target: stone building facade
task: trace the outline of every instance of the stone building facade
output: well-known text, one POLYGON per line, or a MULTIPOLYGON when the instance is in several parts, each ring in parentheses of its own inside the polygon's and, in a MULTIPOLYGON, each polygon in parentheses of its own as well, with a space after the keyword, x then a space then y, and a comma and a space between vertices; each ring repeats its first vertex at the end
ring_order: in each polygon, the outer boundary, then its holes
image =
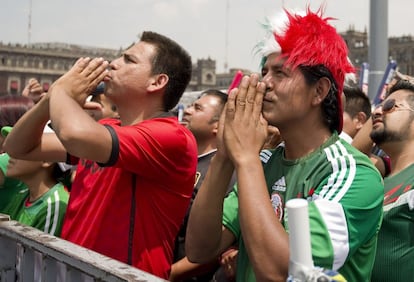
MULTIPOLYGON (((414 74, 414 37, 409 35, 405 36, 397 37, 389 37, 389 60, 395 60, 397 63, 398 70, 403 73, 413 76, 414 74)), ((351 60, 358 69, 361 65, 361 64, 368 61, 368 34, 366 30, 363 32, 355 31, 352 27, 348 31, 341 33, 348 46, 349 52, 349 56, 351 60)))
POLYGON ((103 57, 110 61, 119 56, 120 51, 116 50, 99 48, 85 47, 70 44, 52 43, 43 43, 31 44, 30 46, 17 44, 6 44, 0 43, 0 95, 12 94, 13 95, 20 94, 30 78, 36 78, 41 84, 46 92, 52 83, 71 67, 79 57, 103 57))
MULTIPOLYGON (((120 55, 122 50, 107 49, 59 43, 36 43, 29 46, 17 44, 4 44, 0 42, 0 95, 12 94, 15 95, 20 93, 30 78, 35 77, 43 86, 44 90, 48 90, 50 84, 69 69, 79 57, 103 57, 108 60, 112 60, 120 55)), ((203 90, 211 88, 215 88, 226 90, 238 68, 231 68, 229 72, 225 73, 216 73, 216 61, 210 58, 206 59, 199 59, 193 66, 193 75, 186 92, 191 92, 198 93, 203 90)), ((414 37, 411 36, 389 37, 389 58, 397 61, 399 70, 403 73, 414 75, 414 37)), ((349 55, 351 60, 358 69, 363 62, 368 62, 368 34, 366 30, 362 32, 356 31, 351 27, 348 31, 341 33, 347 43, 350 53, 349 55)), ((242 69, 243 73, 250 74, 249 70, 242 69)))

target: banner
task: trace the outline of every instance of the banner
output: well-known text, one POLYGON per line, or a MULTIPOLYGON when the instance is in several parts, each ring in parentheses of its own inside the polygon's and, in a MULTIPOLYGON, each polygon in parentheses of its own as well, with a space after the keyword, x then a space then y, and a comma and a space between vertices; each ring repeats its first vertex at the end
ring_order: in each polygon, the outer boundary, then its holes
POLYGON ((369 64, 365 62, 363 63, 362 63, 360 71, 359 84, 359 88, 367 95, 368 95, 368 91, 369 75, 369 64))
POLYGON ((392 60, 388 63, 388 64, 382 80, 380 85, 379 86, 376 96, 373 102, 375 106, 376 105, 380 104, 384 99, 386 94, 386 90, 388 85, 393 77, 397 67, 397 65, 396 61, 392 60))

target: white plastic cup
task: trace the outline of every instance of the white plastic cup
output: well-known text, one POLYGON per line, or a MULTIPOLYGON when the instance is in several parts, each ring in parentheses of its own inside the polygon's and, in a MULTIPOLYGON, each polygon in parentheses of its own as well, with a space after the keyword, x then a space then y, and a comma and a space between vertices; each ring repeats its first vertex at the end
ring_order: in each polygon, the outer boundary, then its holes
POLYGON ((288 218, 289 238, 290 260, 291 261, 298 265, 302 265, 311 269, 314 267, 313 262, 311 248, 310 229, 309 225, 308 202, 304 199, 299 198, 287 201, 286 205, 288 218))

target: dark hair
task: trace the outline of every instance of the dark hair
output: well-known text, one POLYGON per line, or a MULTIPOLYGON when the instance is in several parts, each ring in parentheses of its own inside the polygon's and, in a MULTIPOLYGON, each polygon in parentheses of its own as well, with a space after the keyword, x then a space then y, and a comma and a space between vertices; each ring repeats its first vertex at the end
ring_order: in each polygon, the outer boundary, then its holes
POLYGON ((176 105, 180 99, 190 81, 192 72, 192 64, 191 57, 186 50, 185 50, 174 41, 164 36, 154 32, 146 31, 142 33, 140 41, 154 45, 156 49, 156 53, 153 58, 152 63, 152 74, 166 74, 169 78, 164 97, 164 110, 168 111, 176 105))
POLYGON ((358 87, 351 87, 345 86, 343 91, 346 98, 346 102, 344 106, 344 111, 348 113, 351 117, 353 117, 360 112, 364 112, 367 117, 367 118, 371 116, 371 104, 370 100, 366 94, 358 87))
POLYGON ((390 88, 389 93, 390 94, 397 91, 398 90, 406 90, 410 91, 414 93, 414 83, 404 79, 402 79, 397 82, 390 88))
POLYGON ((320 78, 325 77, 329 79, 331 83, 331 87, 328 94, 325 98, 322 103, 322 108, 324 117, 324 121, 332 133, 339 128, 340 120, 340 114, 342 117, 342 112, 339 106, 339 101, 338 88, 336 83, 331 73, 328 68, 323 65, 309 66, 305 66, 301 65, 299 68, 305 78, 306 83, 311 86, 316 84, 316 83, 320 78))
POLYGON ((216 112, 214 116, 211 121, 211 122, 215 122, 219 120, 221 114, 227 101, 228 95, 225 93, 219 90, 215 89, 209 89, 204 91, 199 95, 198 99, 204 96, 213 96, 218 98, 220 102, 220 104, 218 108, 217 106, 216 112))
POLYGON ((408 95, 406 99, 407 102, 412 109, 414 109, 414 83, 410 81, 403 79, 402 79, 397 82, 390 88, 388 96, 394 92, 398 91, 399 90, 406 90, 411 92, 411 95, 408 95))
POLYGON ((7 96, 0 96, 0 128, 4 126, 13 126, 28 110, 34 106, 33 100, 25 96, 5 95, 7 96))

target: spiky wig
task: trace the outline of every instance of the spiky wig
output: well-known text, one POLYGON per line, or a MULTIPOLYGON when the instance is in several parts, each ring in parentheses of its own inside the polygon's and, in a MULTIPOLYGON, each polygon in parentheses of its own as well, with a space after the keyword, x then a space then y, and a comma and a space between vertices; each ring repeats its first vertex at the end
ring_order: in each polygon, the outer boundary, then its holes
POLYGON ((282 56, 286 58, 285 64, 293 69, 299 66, 314 66, 323 65, 330 71, 338 90, 337 94, 339 123, 337 130, 339 133, 342 129, 342 110, 341 96, 344 84, 345 74, 354 72, 354 68, 347 57, 348 50, 346 44, 335 28, 327 22, 333 18, 324 18, 322 7, 315 13, 308 7, 306 12, 290 12, 285 9, 285 16, 273 21, 273 25, 269 20, 267 25, 264 26, 266 30, 272 29, 273 37, 269 42, 269 39, 263 41, 257 45, 259 52, 264 57, 274 52, 280 52, 282 56))

